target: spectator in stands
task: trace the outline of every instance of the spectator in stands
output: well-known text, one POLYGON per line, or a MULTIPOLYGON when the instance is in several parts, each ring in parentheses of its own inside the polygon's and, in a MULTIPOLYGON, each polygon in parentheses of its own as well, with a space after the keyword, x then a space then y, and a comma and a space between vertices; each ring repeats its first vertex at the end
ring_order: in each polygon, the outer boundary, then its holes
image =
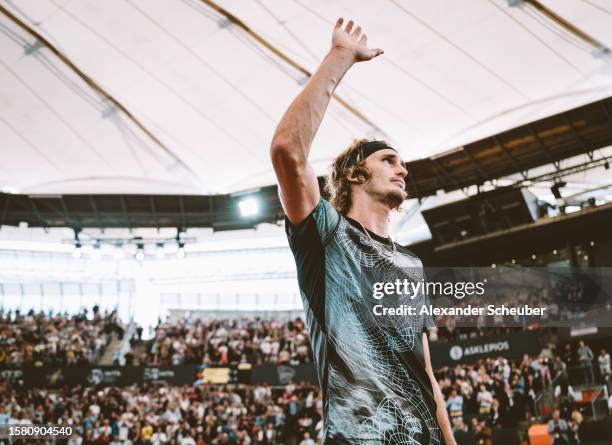
POLYGON ((474 435, 470 432, 468 427, 462 419, 456 418, 452 420, 452 428, 453 434, 458 445, 474 445, 474 435))
POLYGON ((556 401, 564 415, 568 415, 576 399, 575 393, 572 387, 569 383, 568 377, 564 373, 559 380, 559 383, 555 386, 554 393, 553 393, 556 401))
POLYGON ((485 415, 489 413, 493 399, 492 393, 488 390, 484 384, 480 384, 480 389, 477 395, 477 400, 479 404, 479 413, 485 415))
POLYGON ((551 419, 548 423, 547 428, 548 433, 552 436, 552 445, 570 444, 569 433, 569 427, 566 421, 560 417, 560 410, 555 408, 551 419))
POLYGON ((311 439, 310 434, 307 432, 305 432, 303 436, 303 440, 298 444, 301 445, 315 445, 315 443, 313 439, 311 439))
POLYGON ((565 374, 567 374, 567 367, 566 363, 562 360, 560 356, 558 356, 558 355, 554 357, 553 364, 553 374, 554 372, 553 380, 557 379, 560 375, 565 374))
POLYGON ((570 432, 573 443, 581 443, 580 438, 582 426, 583 426, 584 418, 580 410, 576 406, 571 414, 570 419, 568 423, 571 433, 570 432))
POLYGON ((566 344, 565 347, 563 355, 562 360, 568 367, 577 365, 576 358, 575 354, 574 353, 569 344, 566 344))
POLYGON ((577 356, 579 364, 583 367, 585 374, 586 382, 591 383, 595 381, 593 370, 593 364, 594 354, 589 346, 585 345, 584 341, 580 339, 579 346, 577 352, 577 356))
POLYGON ((492 429, 487 425, 484 417, 479 416, 472 419, 472 430, 474 434, 474 443, 478 445, 493 445, 491 437, 492 437, 492 429))
POLYGON ((599 353, 598 360, 600 373, 604 383, 606 382, 608 378, 612 373, 611 368, 611 364, 610 355, 603 349, 599 353))
POLYGON ((32 310, 23 315, 19 310, 4 312, 0 309, 0 364, 16 366, 27 365, 42 366, 49 365, 58 366, 92 364, 101 356, 104 349, 114 338, 120 338, 123 334, 124 328, 118 317, 116 311, 101 313, 97 307, 93 310, 93 319, 87 319, 87 309, 73 316, 67 314, 37 313, 32 310))
POLYGON ((451 390, 450 395, 447 400, 446 404, 449 412, 449 417, 451 421, 451 425, 454 419, 462 420, 463 416, 463 397, 457 393, 456 387, 451 390))
POLYGON ((265 363, 277 363, 294 364, 307 363, 311 361, 310 343, 307 331, 301 319, 282 321, 273 319, 265 320, 258 319, 220 320, 209 321, 200 319, 183 318, 159 323, 156 329, 155 339, 147 344, 149 352, 144 358, 144 363, 152 365, 191 364, 220 365, 224 366, 242 363, 260 364, 265 363))

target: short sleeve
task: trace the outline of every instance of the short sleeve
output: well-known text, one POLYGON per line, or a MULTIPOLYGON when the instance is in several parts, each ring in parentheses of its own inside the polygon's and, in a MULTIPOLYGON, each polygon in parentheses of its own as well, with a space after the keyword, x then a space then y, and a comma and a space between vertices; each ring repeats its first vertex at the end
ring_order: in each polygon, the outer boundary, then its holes
POLYGON ((285 217, 285 229, 291 246, 294 247, 312 241, 313 236, 316 236, 321 244, 325 245, 332 237, 340 222, 340 215, 327 200, 321 198, 311 213, 303 221, 298 224, 293 224, 285 217))

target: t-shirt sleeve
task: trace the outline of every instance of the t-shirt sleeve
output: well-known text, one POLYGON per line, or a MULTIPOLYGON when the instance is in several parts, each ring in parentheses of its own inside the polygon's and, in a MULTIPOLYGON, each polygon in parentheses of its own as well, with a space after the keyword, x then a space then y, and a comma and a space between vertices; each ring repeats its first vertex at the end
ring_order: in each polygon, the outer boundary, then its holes
POLYGON ((298 224, 293 224, 285 217, 285 228, 290 245, 293 250, 306 246, 312 241, 312 237, 316 236, 321 244, 325 245, 332 237, 340 222, 340 215, 327 200, 321 198, 311 213, 303 221, 298 224))
POLYGON ((305 220, 298 224, 293 224, 286 218, 285 227, 290 247, 293 253, 296 263, 298 282, 302 295, 305 300, 305 310, 308 318, 310 313, 317 319, 320 326, 325 326, 325 246, 333 237, 340 223, 340 215, 327 200, 321 199, 311 213, 305 220))

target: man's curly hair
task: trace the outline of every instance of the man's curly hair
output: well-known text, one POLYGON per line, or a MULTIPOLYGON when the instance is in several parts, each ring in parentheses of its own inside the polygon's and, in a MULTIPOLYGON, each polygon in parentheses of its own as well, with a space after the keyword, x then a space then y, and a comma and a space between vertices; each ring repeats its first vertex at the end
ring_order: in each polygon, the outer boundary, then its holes
POLYGON ((371 141, 367 139, 355 139, 351 145, 336 157, 331 166, 331 171, 328 177, 325 189, 329 195, 330 204, 341 214, 346 215, 350 209, 352 204, 351 184, 348 179, 349 175, 358 179, 360 183, 364 183, 371 178, 371 173, 365 166, 365 160, 361 159, 356 163, 351 165, 347 165, 350 157, 366 143, 371 141))

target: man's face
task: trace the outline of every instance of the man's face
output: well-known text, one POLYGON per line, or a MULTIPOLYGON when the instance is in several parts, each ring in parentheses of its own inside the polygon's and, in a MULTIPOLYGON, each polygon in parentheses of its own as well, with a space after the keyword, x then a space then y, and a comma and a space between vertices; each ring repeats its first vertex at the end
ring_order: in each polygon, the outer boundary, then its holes
POLYGON ((376 152, 366 158, 365 165, 372 175, 367 182, 363 184, 364 190, 369 194, 386 203, 392 208, 399 207, 406 198, 405 185, 405 179, 407 172, 402 161, 397 152, 390 149, 384 149, 376 152))

